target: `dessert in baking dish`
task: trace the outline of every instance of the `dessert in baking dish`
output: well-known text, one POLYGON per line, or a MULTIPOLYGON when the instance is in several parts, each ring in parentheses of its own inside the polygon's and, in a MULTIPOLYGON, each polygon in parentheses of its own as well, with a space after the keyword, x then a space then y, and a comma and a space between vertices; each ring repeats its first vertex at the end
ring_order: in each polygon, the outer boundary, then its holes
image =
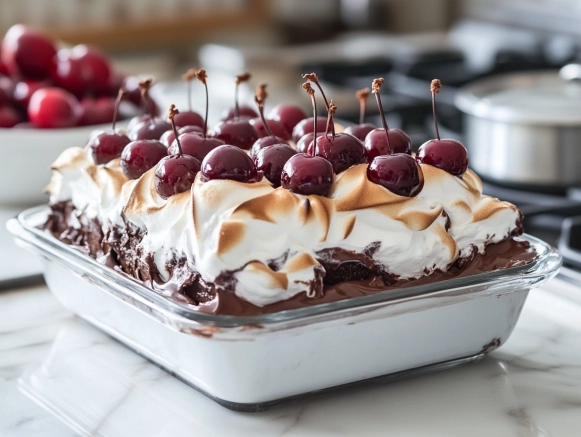
MULTIPOLYGON (((241 115, 208 132, 207 125, 181 134, 174 123, 178 112, 172 107, 169 116, 174 128, 165 135, 166 145, 154 138, 138 138, 103 159, 93 137, 87 147, 66 150, 53 165, 54 174, 49 187, 51 213, 44 227, 60 240, 86 251, 90 256, 150 286, 155 291, 204 312, 245 315, 273 312, 380 292, 389 289, 490 271, 530 262, 536 255, 526 242, 514 238, 522 233, 522 213, 513 205, 482 194, 481 180, 469 169, 467 151, 458 141, 436 139, 423 144, 414 157, 406 133, 383 126, 368 133, 364 141, 349 133, 336 131, 333 119, 336 106, 325 98, 328 115, 323 133, 316 116, 315 91, 311 84, 320 87, 315 74, 310 74, 303 86, 312 99, 315 115, 305 141, 297 148, 290 146, 291 130, 301 124, 296 110, 285 108, 266 120, 262 112, 266 88, 259 87, 256 98, 261 117, 253 120, 241 115), (249 123, 257 138, 250 152, 248 138, 239 139, 248 132, 249 123), (274 135, 269 124, 276 125, 283 136, 274 135), (229 131, 230 144, 224 144, 224 131, 229 131)), ((383 80, 377 78, 372 87, 382 113, 380 89, 383 80)), ((202 69, 189 74, 205 84, 207 76, 202 69)), ((433 96, 439 91, 439 81, 433 81, 433 96)), ((118 136, 124 133, 110 132, 102 135, 118 136)))

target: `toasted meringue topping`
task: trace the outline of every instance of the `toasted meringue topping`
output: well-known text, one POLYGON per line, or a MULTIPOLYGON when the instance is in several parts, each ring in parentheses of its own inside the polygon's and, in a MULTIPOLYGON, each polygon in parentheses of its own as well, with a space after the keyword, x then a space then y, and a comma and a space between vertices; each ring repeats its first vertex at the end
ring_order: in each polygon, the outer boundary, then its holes
POLYGON ((304 291, 309 296, 321 285, 323 268, 317 260, 317 253, 323 250, 337 248, 360 253, 372 245, 377 248, 372 255, 374 261, 389 273, 404 278, 416 278, 438 270, 446 270, 459 257, 467 256, 473 251, 483 252, 487 244, 499 242, 509 237, 518 224, 519 212, 514 205, 483 195, 481 180, 469 169, 461 179, 434 167, 422 164, 425 183, 422 192, 411 198, 399 196, 367 180, 365 164, 357 165, 336 176, 329 197, 299 195, 280 188, 274 188, 266 181, 249 184, 226 180, 201 181, 199 174, 190 191, 163 200, 154 187, 154 168, 137 180, 127 181, 116 159, 104 166, 95 166, 87 149, 72 148, 64 152, 53 165, 54 175, 48 188, 52 203, 71 200, 78 210, 99 221, 105 231, 112 226, 124 226, 124 218, 146 232, 142 241, 143 253, 151 253, 163 280, 168 280, 170 275, 165 266, 176 253, 184 256, 205 281, 213 282, 224 273, 231 274, 235 280, 235 294, 259 307, 286 299, 304 291), (285 261, 274 269, 273 262, 276 258, 285 261))

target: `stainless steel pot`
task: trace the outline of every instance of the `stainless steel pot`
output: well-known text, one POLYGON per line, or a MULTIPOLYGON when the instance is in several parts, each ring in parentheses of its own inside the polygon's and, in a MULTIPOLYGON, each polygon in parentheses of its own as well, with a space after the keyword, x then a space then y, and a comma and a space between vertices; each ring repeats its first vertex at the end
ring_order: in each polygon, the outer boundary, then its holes
POLYGON ((456 106, 466 114, 465 137, 470 159, 470 167, 484 178, 510 185, 544 188, 561 188, 581 184, 581 65, 571 64, 558 71, 550 71, 502 75, 475 82, 462 88, 455 99, 456 106))

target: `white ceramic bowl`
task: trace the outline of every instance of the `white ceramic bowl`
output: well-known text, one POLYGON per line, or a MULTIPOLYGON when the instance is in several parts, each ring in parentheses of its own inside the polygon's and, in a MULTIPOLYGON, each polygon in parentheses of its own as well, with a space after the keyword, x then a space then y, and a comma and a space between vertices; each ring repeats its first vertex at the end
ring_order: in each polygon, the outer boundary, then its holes
MULTIPOLYGON (((85 147, 92 131, 102 129, 110 129, 112 124, 108 124, 59 129, 0 129, 0 206, 12 205, 23 206, 48 202, 48 197, 43 191, 50 179, 51 175, 50 166, 62 151, 70 147, 85 147)), ((123 123, 118 123, 118 128, 123 127, 123 123)))

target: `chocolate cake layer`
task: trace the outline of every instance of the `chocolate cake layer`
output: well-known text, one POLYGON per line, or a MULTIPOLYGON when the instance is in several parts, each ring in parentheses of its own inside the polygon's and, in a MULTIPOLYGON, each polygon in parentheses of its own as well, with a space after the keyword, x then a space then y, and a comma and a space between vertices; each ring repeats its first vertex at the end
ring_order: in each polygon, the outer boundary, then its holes
MULTIPOLYGON (((74 246, 101 262, 140 281, 157 292, 192 309, 203 312, 226 315, 260 315, 369 295, 400 288, 432 283, 449 279, 469 276, 529 263, 538 256, 527 242, 510 238, 500 243, 488 245, 484 254, 473 252, 470 256, 459 259, 445 272, 439 271, 413 280, 401 279, 388 273, 384 266, 378 265, 373 261, 373 253, 379 248, 371 244, 361 254, 340 249, 330 249, 317 253, 317 259, 324 268, 319 272, 323 277, 319 287, 309 297, 303 292, 289 299, 262 307, 256 306, 234 295, 235 280, 232 272, 225 272, 212 283, 205 282, 198 273, 189 266, 185 257, 176 254, 171 262, 165 266, 170 273, 169 281, 162 281, 152 256, 143 252, 140 243, 143 232, 127 222, 125 228, 115 227, 103 234, 100 225, 93 220, 87 219, 67 202, 51 205, 52 212, 43 228, 62 241, 74 246)), ((276 270, 277 260, 272 260, 269 266, 276 270)))

